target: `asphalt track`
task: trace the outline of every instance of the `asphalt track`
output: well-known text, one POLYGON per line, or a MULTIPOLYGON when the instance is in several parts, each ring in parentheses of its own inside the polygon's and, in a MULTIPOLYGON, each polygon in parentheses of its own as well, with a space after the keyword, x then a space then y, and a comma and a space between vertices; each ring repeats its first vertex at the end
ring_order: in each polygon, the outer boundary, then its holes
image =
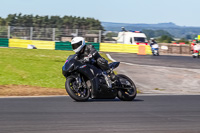
MULTIPOLYGON (((75 102, 69 96, 59 97, 49 97, 27 98, 0 98, 0 133, 95 133, 109 132, 122 133, 126 132, 129 133, 200 133, 200 95, 138 95, 134 101, 128 102, 119 101, 118 99, 112 100, 90 100, 87 102, 75 102)), ((168 56, 164 55, 160 56, 144 56, 133 54, 122 54, 110 53, 112 58, 118 61, 142 65, 173 67, 187 68, 196 69, 200 69, 200 59, 194 59, 189 56, 168 56)))
POLYGON ((200 58, 192 58, 192 56, 179 56, 163 55, 159 56, 145 55, 129 54, 125 53, 109 53, 111 57, 115 60, 120 62, 124 62, 136 64, 143 65, 160 66, 171 67, 182 68, 199 69, 200 67, 200 58))
POLYGON ((176 95, 166 96, 145 96, 139 95, 134 101, 128 102, 119 101, 118 99, 112 100, 90 100, 87 102, 76 102, 67 96, 62 97, 30 98, 0 98, 0 133, 95 133, 109 132, 122 133, 126 132, 129 133, 200 133, 200 96, 190 95, 180 96, 176 95))

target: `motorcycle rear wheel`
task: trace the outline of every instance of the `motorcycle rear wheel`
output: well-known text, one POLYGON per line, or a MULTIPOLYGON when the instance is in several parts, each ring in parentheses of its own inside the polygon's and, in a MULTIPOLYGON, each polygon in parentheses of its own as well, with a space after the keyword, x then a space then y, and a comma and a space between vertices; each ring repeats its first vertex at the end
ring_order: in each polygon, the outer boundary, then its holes
POLYGON ((135 99, 133 98, 135 98, 137 94, 137 90, 135 85, 133 81, 128 77, 127 76, 122 74, 119 74, 117 75, 120 81, 120 77, 121 79, 125 79, 127 82, 128 83, 131 85, 131 89, 129 89, 123 88, 118 90, 118 95, 117 96, 120 100, 125 101, 131 101, 135 99))
POLYGON ((66 90, 70 97, 76 101, 77 101, 81 102, 86 101, 88 100, 90 96, 90 92, 88 86, 87 88, 83 88, 82 86, 82 88, 78 88, 78 86, 76 82, 76 79, 73 77, 69 77, 66 79, 65 86, 66 90))

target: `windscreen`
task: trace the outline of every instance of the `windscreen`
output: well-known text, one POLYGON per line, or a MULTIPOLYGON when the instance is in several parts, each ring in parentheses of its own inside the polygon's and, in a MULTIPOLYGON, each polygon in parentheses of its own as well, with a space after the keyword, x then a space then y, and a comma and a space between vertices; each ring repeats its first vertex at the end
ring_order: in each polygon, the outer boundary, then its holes
POLYGON ((146 42, 146 39, 142 37, 134 37, 135 42, 144 42, 142 43, 146 42))

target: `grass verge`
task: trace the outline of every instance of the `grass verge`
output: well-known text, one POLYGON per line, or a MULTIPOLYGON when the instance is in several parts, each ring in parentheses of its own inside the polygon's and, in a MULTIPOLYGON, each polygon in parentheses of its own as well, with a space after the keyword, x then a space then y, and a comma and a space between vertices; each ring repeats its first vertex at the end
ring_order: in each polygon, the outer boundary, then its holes
MULTIPOLYGON (((20 49, 4 48, 0 48, 0 85, 24 85, 41 87, 54 88, 64 88, 65 79, 62 74, 62 66, 64 65, 66 58, 70 55, 75 53, 72 51, 49 50, 27 49, 20 49)), ((107 58, 105 54, 102 54, 103 58, 107 58)))

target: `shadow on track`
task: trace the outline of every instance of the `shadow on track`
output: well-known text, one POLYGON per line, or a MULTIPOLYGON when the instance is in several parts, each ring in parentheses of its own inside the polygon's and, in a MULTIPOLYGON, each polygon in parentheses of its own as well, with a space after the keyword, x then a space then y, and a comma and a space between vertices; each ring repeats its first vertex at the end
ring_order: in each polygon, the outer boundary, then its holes
MULTIPOLYGON (((121 101, 121 100, 117 98, 115 99, 90 99, 87 101, 84 102, 142 102, 145 100, 139 99, 135 99, 132 101, 121 101)), ((78 101, 73 101, 76 102, 78 101)))

